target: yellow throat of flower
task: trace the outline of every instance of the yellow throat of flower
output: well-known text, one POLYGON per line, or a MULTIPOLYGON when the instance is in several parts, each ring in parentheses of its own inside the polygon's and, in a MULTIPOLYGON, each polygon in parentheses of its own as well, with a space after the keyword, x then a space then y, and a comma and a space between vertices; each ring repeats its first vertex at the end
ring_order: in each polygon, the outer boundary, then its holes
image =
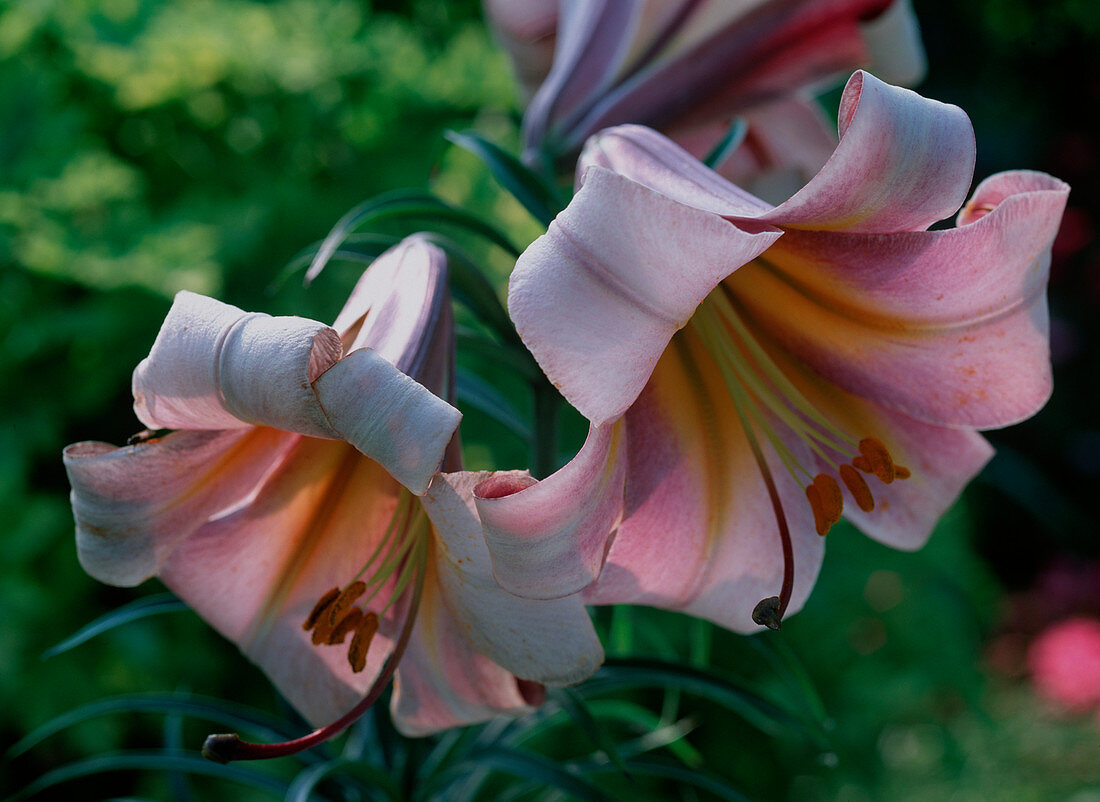
POLYGON ((747 440, 768 491, 774 509, 784 555, 784 580, 780 595, 761 601, 752 616, 757 623, 777 630, 793 590, 793 549, 780 495, 755 432, 760 430, 794 480, 805 487, 805 496, 812 512, 817 533, 823 537, 842 517, 844 503, 841 482, 861 511, 872 512, 875 508, 875 499, 864 473, 885 484, 910 477, 910 470, 894 462, 886 446, 875 436, 864 436, 858 441, 829 421, 786 376, 746 325, 731 289, 721 283, 702 303, 689 322, 713 358, 725 384, 747 440), (827 471, 815 471, 801 462, 787 445, 791 435, 805 443, 819 462, 829 467, 827 471))

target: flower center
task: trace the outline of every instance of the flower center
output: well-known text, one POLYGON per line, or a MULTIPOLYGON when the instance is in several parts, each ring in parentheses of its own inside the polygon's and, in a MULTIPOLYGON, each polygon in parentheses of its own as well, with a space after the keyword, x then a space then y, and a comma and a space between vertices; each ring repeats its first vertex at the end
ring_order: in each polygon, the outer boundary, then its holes
POLYGON ((343 645, 350 633, 352 638, 348 651, 348 660, 354 673, 364 671, 369 646, 378 629, 380 618, 400 602, 403 620, 392 651, 368 691, 355 707, 332 723, 294 740, 272 744, 243 741, 235 734, 213 734, 206 739, 202 752, 208 759, 221 763, 239 760, 259 760, 292 755, 322 743, 350 726, 376 702, 393 676, 409 642, 422 595, 428 563, 431 529, 424 509, 408 490, 402 488, 395 511, 383 536, 358 573, 344 587, 330 589, 316 603, 303 624, 304 630, 312 632, 312 643, 317 646, 343 645), (377 613, 366 608, 383 591, 388 592, 389 598, 377 613))
POLYGON ((842 483, 858 507, 866 513, 875 510, 875 499, 864 473, 884 484, 910 477, 910 470, 894 462, 886 446, 876 436, 863 436, 858 441, 829 421, 804 395, 774 361, 747 326, 728 287, 721 283, 701 304, 690 321, 711 354, 721 374, 772 502, 783 549, 785 578, 779 595, 759 602, 752 616, 757 623, 777 630, 793 589, 793 549, 780 495, 755 432, 761 431, 786 469, 804 489, 818 535, 824 536, 842 517, 844 501, 842 483), (793 439, 806 443, 816 462, 827 467, 823 472, 803 464, 788 445, 793 439))
MULTIPOLYGON (((415 573, 426 562, 429 539, 429 529, 426 513, 409 491, 402 487, 396 507, 385 532, 364 564, 345 586, 333 588, 321 596, 303 623, 303 630, 312 631, 311 641, 316 646, 342 646, 350 633, 352 637, 347 656, 353 672, 358 673, 364 670, 369 646, 378 629, 380 619, 405 594, 415 573), (389 586, 389 597, 378 613, 368 609, 368 605, 389 586)), ((415 617, 416 609, 409 609, 405 615, 415 617)))

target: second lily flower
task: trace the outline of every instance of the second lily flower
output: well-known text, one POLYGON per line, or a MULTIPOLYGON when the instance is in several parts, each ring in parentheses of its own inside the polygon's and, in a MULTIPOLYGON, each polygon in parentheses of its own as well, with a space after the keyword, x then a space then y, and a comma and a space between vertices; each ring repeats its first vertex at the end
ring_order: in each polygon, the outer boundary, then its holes
POLYGON ((591 423, 588 441, 573 462, 541 483, 494 478, 476 488, 496 577, 520 597, 551 598, 583 591, 589 603, 636 603, 683 610, 741 632, 774 625, 808 598, 823 555, 822 535, 844 514, 872 537, 899 548, 919 548, 943 512, 992 454, 978 430, 1010 425, 1035 413, 1051 391, 1045 292, 1049 253, 1069 188, 1045 174, 1022 171, 995 175, 979 185, 952 230, 926 230, 961 207, 971 182, 976 146, 964 112, 856 72, 845 89, 839 113, 840 145, 815 178, 783 204, 773 208, 710 171, 660 134, 635 125, 608 130, 590 140, 578 167, 579 192, 546 233, 522 255, 511 278, 509 307, 518 331, 550 379, 591 423))

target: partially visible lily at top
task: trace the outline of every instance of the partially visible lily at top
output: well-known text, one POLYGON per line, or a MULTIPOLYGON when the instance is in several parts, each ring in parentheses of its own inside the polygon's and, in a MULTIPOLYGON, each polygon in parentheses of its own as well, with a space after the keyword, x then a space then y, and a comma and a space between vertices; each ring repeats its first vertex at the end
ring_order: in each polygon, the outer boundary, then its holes
POLYGON ((757 137, 795 136, 806 123, 805 114, 788 105, 798 90, 817 87, 824 81, 865 65, 893 83, 913 84, 922 77, 926 63, 909 0, 560 0, 485 0, 486 14, 513 60, 523 93, 531 98, 524 116, 524 144, 529 162, 574 156, 588 137, 604 127, 634 122, 658 128, 702 157, 721 136, 734 115, 752 112, 774 101, 786 101, 765 115, 747 115, 757 137))
POLYGON ((133 585, 156 575, 267 673, 286 698, 319 730, 282 745, 247 744, 231 736, 212 736, 207 755, 220 760, 272 757, 309 747, 340 731, 373 702, 396 672, 392 709, 397 727, 414 735, 532 709, 542 698, 542 683, 570 683, 592 672, 603 656, 580 599, 518 601, 495 585, 470 490, 486 474, 436 473, 441 466, 456 468, 458 411, 445 401, 453 387, 453 334, 445 253, 423 239, 412 236, 380 257, 361 278, 333 327, 301 318, 247 314, 235 307, 191 293, 179 293, 148 358, 134 372, 135 411, 146 427, 178 431, 122 448, 91 441, 66 448, 80 560, 89 574, 114 585, 133 585))
POLYGON ((659 133, 639 126, 615 127, 592 138, 581 157, 578 195, 519 260, 510 281, 509 310, 520 335, 550 379, 591 424, 588 440, 573 461, 541 483, 491 480, 475 489, 496 576, 509 591, 533 599, 583 592, 589 603, 635 603, 682 610, 738 631, 774 626, 805 602, 819 570, 826 532, 844 515, 872 537, 897 548, 918 549, 946 509, 992 454, 979 430, 1006 426, 1036 413, 1052 391, 1045 292, 1051 248, 1069 189, 1043 173, 1020 171, 993 175, 978 186, 950 230, 926 230, 964 204, 976 157, 972 128, 964 112, 857 72, 845 87, 839 113, 840 143, 819 174, 785 202, 774 208, 719 177, 659 133))

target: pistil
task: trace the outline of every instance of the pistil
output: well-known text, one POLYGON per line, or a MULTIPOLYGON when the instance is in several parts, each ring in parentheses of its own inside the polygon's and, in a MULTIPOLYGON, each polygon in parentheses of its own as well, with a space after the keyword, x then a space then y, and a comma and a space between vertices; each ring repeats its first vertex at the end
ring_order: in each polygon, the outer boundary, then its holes
POLYGON ((884 484, 910 477, 910 470, 894 462, 886 446, 876 437, 864 437, 858 441, 832 423, 799 390, 756 339, 738 311, 736 298, 725 285, 720 285, 698 308, 690 323, 706 345, 720 371, 774 509, 784 560, 783 582, 779 595, 763 599, 752 612, 754 622, 777 630, 790 601, 794 572, 791 536, 779 494, 755 432, 759 428, 796 482, 803 485, 817 533, 823 537, 842 518, 844 505, 842 483, 861 511, 870 512, 876 508, 873 494, 863 474, 872 475, 884 484), (805 443, 816 458, 833 470, 813 473, 804 467, 772 424, 773 420, 805 443))

